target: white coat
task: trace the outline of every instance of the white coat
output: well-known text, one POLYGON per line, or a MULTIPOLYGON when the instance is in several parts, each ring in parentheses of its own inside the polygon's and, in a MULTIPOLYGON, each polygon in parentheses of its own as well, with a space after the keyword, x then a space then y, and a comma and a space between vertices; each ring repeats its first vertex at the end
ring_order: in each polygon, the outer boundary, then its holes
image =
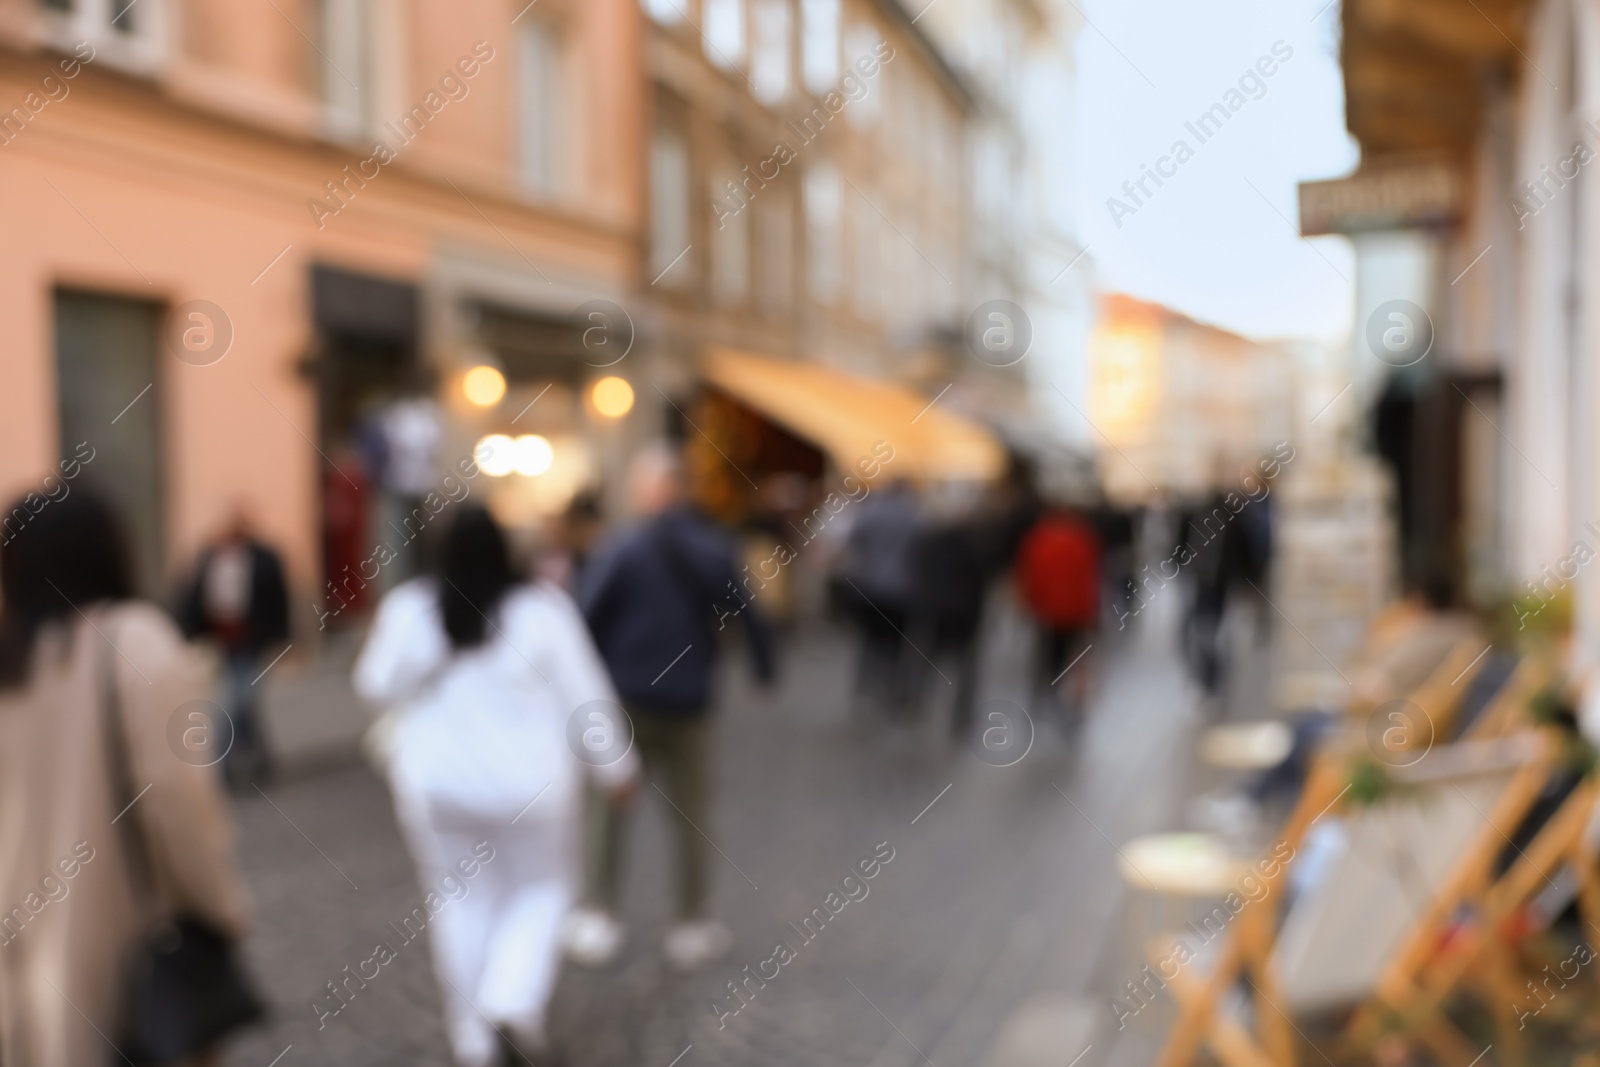
POLYGON ((443 628, 434 580, 422 577, 396 587, 381 602, 355 670, 355 687, 363 699, 396 710, 388 767, 399 821, 410 845, 425 892, 451 886, 429 928, 453 1052, 468 1067, 491 1062, 497 1051, 497 1025, 525 1034, 540 1032, 559 966, 561 925, 576 896, 582 785, 587 769, 604 788, 620 786, 637 774, 638 758, 632 751, 605 766, 586 766, 569 743, 569 722, 576 710, 587 723, 594 708, 622 710, 579 611, 564 592, 545 584, 518 586, 491 615, 486 641, 476 648, 454 651, 443 628), (482 841, 493 849, 493 857, 465 879, 458 864, 475 856, 482 841))

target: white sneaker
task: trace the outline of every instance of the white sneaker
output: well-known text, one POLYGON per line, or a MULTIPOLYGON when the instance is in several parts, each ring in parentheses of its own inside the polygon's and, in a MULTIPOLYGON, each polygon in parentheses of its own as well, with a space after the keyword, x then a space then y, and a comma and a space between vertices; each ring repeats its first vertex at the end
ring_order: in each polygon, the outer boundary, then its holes
POLYGON ((567 918, 562 935, 563 946, 568 959, 582 966, 594 968, 605 967, 614 961, 620 952, 624 941, 624 928, 614 917, 602 910, 585 906, 574 908, 567 918))
POLYGON ((696 971, 725 956, 732 949, 733 935, 723 923, 713 918, 679 922, 670 929, 665 938, 664 949, 667 960, 674 969, 686 973, 696 971))

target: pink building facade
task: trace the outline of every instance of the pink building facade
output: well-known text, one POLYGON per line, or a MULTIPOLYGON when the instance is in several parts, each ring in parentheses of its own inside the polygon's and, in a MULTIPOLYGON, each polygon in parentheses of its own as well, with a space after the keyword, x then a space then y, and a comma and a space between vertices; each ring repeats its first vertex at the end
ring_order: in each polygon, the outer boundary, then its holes
POLYGON ((360 488, 376 520, 378 491, 345 464, 361 450, 364 419, 407 393, 432 399, 439 411, 436 477, 444 477, 486 432, 592 421, 580 398, 597 371, 572 346, 579 309, 591 300, 622 300, 638 283, 645 143, 638 14, 632 0, 381 4, 358 0, 96 0, 0 0, 0 316, 4 348, 0 356, 0 494, 36 509, 90 481, 126 512, 148 592, 166 593, 198 546, 240 506, 286 555, 303 625, 325 585, 339 511, 360 488), (497 404, 469 404, 459 385, 466 368, 487 363, 501 370, 508 386, 497 404), (527 418, 515 418, 542 386, 561 386, 527 418), (78 456, 77 479, 64 481, 61 461, 78 456))

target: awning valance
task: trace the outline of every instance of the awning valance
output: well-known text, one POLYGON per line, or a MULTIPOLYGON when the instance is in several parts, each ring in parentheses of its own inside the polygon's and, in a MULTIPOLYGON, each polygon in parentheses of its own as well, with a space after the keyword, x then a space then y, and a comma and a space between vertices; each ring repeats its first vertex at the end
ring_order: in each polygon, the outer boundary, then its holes
POLYGON ((853 470, 860 459, 872 457, 875 443, 885 441, 894 448, 893 472, 898 476, 937 480, 983 480, 998 477, 1005 468, 1005 449, 983 425, 949 410, 908 389, 886 382, 858 377, 818 363, 775 359, 729 349, 712 349, 704 361, 704 375, 710 383, 792 433, 817 445, 842 469, 853 470))

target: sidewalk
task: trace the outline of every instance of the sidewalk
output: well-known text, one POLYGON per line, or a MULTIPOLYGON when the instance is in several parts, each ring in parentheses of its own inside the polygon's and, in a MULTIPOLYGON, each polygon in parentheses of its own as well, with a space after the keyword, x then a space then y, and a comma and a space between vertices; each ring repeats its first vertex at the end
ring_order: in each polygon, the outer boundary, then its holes
POLYGON ((365 631, 327 634, 315 654, 298 655, 292 646, 282 661, 271 666, 261 678, 263 731, 275 766, 289 775, 317 767, 347 763, 356 757, 361 736, 373 720, 372 712, 355 694, 350 684, 351 671, 365 631))
MULTIPOLYGON (((714 843, 714 908, 735 931, 737 945, 727 961, 691 978, 674 975, 662 963, 659 940, 670 917, 669 808, 647 787, 630 854, 625 907, 631 938, 621 962, 605 973, 566 968, 552 1010, 554 1035, 577 1067, 720 1064, 849 1062, 895 1067, 924 1063, 1064 1067, 1091 1045, 1078 1067, 1146 1062, 1115 1027, 1108 996, 1122 980, 1122 890, 1115 844, 1139 833, 1175 828, 1193 776, 1194 699, 1167 635, 1178 597, 1132 636, 1106 641, 1099 698, 1085 728, 1074 738, 1044 715, 1028 755, 1012 767, 992 767, 949 739, 938 678, 922 723, 894 728, 848 711, 854 652, 846 634, 828 628, 803 636, 786 651, 783 684, 771 695, 754 691, 741 663, 728 663, 717 755, 715 818, 704 830, 714 843), (836 888, 842 876, 876 849, 893 851, 865 898, 847 905, 735 1014, 728 985, 762 960, 836 888)), ((240 1040, 228 1062, 261 1067, 293 1045, 285 1064, 448 1063, 427 945, 417 940, 336 1018, 319 1019, 309 1004, 420 897, 382 785, 358 762, 299 775, 239 801, 243 859, 260 908, 249 958, 276 1008, 268 1026, 240 1040)), ((274 741, 307 765, 350 747, 365 721, 331 659, 304 673, 285 672, 272 695, 274 741)), ((1002 612, 988 628, 980 699, 1021 699, 1029 644, 1020 622, 1002 612)))

